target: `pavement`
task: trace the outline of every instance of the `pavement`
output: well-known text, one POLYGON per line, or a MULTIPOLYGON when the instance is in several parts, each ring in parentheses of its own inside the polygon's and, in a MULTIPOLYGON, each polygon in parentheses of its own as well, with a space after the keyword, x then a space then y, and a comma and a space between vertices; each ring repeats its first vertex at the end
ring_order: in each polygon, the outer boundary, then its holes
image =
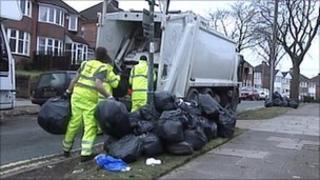
POLYGON ((245 120, 237 121, 237 127, 248 129, 248 131, 237 137, 225 144, 209 152, 162 177, 159 179, 319 179, 319 154, 320 150, 319 133, 319 124, 320 104, 307 104, 297 110, 291 110, 284 115, 268 120, 245 120))

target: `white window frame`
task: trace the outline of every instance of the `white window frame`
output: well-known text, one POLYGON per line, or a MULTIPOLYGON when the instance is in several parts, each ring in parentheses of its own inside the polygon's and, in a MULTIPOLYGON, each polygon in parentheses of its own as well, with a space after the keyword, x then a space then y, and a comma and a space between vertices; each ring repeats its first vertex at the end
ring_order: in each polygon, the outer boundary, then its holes
POLYGON ((38 21, 41 22, 52 24, 53 24, 64 27, 64 23, 65 11, 62 9, 55 7, 43 5, 39 5, 38 21), (45 20, 42 20, 40 14, 43 9, 44 12, 45 10, 47 15, 45 20), (50 10, 53 10, 53 21, 50 21, 50 10), (57 18, 56 15, 58 11, 59 13, 58 19, 59 17, 58 23, 56 22, 57 18))
POLYGON ((69 31, 73 31, 77 32, 78 30, 78 16, 76 15, 70 15, 68 18, 68 29, 69 31), (75 28, 72 28, 71 25, 71 19, 74 18, 75 18, 75 28))
POLYGON ((87 59, 88 55, 88 45, 80 43, 73 43, 72 42, 70 51, 71 53, 71 62, 74 64, 79 64, 83 61, 87 59), (78 50, 80 50, 81 51, 80 58, 77 57, 79 57, 78 50), (82 45, 82 48, 81 48, 78 46, 82 45))
MULTIPOLYGON (((24 16, 27 16, 31 18, 32 16, 32 4, 31 0, 26 0, 24 1, 25 5, 25 10, 24 12, 21 8, 21 10, 24 16)), ((18 2, 20 8, 21 6, 22 1, 20 0, 18 2)))
POLYGON ((52 54, 50 55, 57 56, 62 56, 63 54, 63 41, 61 40, 56 39, 52 38, 44 37, 38 37, 37 40, 37 54, 41 54, 39 53, 40 49, 40 39, 43 38, 45 43, 44 45, 45 49, 44 50, 44 54, 47 55, 49 54, 48 49, 49 45, 49 41, 52 41, 52 45, 49 46, 52 48, 52 54), (57 41, 58 43, 58 49, 55 45, 57 41), (57 49, 57 53, 56 50, 56 48, 57 49))
POLYGON ((10 45, 10 40, 13 39, 15 40, 15 51, 11 50, 13 54, 26 56, 30 56, 30 51, 31 37, 30 33, 14 29, 7 28, 7 35, 9 43, 10 45), (22 52, 19 52, 19 41, 21 41, 21 39, 23 43, 22 52), (12 37, 11 34, 12 31, 14 31, 16 32, 15 37, 12 37), (23 37, 22 38, 19 36, 20 34, 21 31, 23 33, 23 37))

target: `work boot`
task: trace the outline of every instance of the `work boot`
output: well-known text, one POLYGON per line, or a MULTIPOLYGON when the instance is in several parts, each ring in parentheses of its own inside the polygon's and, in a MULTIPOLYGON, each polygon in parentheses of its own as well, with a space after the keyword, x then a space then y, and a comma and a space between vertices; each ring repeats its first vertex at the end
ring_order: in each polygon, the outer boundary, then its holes
POLYGON ((68 151, 64 151, 63 154, 64 157, 66 158, 70 157, 70 152, 68 151))
POLYGON ((91 160, 95 158, 94 157, 98 154, 90 154, 92 155, 82 156, 80 158, 80 162, 86 162, 91 160))

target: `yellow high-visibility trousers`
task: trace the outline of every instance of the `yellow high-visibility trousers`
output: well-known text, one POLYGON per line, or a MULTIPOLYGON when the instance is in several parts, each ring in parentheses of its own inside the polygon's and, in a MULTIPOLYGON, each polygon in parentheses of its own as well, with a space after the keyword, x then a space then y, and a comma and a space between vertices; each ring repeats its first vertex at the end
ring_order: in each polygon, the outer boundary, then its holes
POLYGON ((84 98, 79 95, 75 94, 73 94, 71 98, 71 107, 72 113, 65 136, 63 143, 63 150, 69 152, 72 148, 73 143, 76 136, 80 128, 84 126, 84 133, 82 138, 81 147, 81 155, 83 156, 87 156, 92 154, 92 148, 94 144, 96 138, 97 132, 97 122, 94 116, 94 115, 96 108, 97 102, 88 100, 87 98, 84 98))

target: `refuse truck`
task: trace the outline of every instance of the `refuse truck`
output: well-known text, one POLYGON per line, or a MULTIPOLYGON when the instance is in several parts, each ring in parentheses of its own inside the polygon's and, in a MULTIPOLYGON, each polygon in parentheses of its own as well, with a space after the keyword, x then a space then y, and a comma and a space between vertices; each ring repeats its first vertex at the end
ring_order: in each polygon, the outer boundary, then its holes
MULTIPOLYGON (((209 22, 204 18, 191 12, 176 12, 167 14, 159 13, 154 13, 155 31, 155 41, 153 49, 154 53, 154 67, 156 71, 156 76, 155 91, 169 91, 177 97, 194 98, 199 93, 207 93, 217 99, 223 107, 230 105, 234 111, 239 101, 239 85, 240 77, 239 73, 241 68, 240 57, 236 50, 236 43, 232 40, 211 28, 209 22)), ((116 69, 121 69, 122 74, 120 87, 115 90, 114 94, 119 96, 123 95, 127 92, 128 84, 128 76, 131 68, 139 59, 142 54, 148 56, 149 46, 148 39, 143 36, 143 11, 120 11, 120 12, 106 13, 99 17, 97 41, 97 47, 101 46, 106 48, 109 54, 114 61, 116 69)))

